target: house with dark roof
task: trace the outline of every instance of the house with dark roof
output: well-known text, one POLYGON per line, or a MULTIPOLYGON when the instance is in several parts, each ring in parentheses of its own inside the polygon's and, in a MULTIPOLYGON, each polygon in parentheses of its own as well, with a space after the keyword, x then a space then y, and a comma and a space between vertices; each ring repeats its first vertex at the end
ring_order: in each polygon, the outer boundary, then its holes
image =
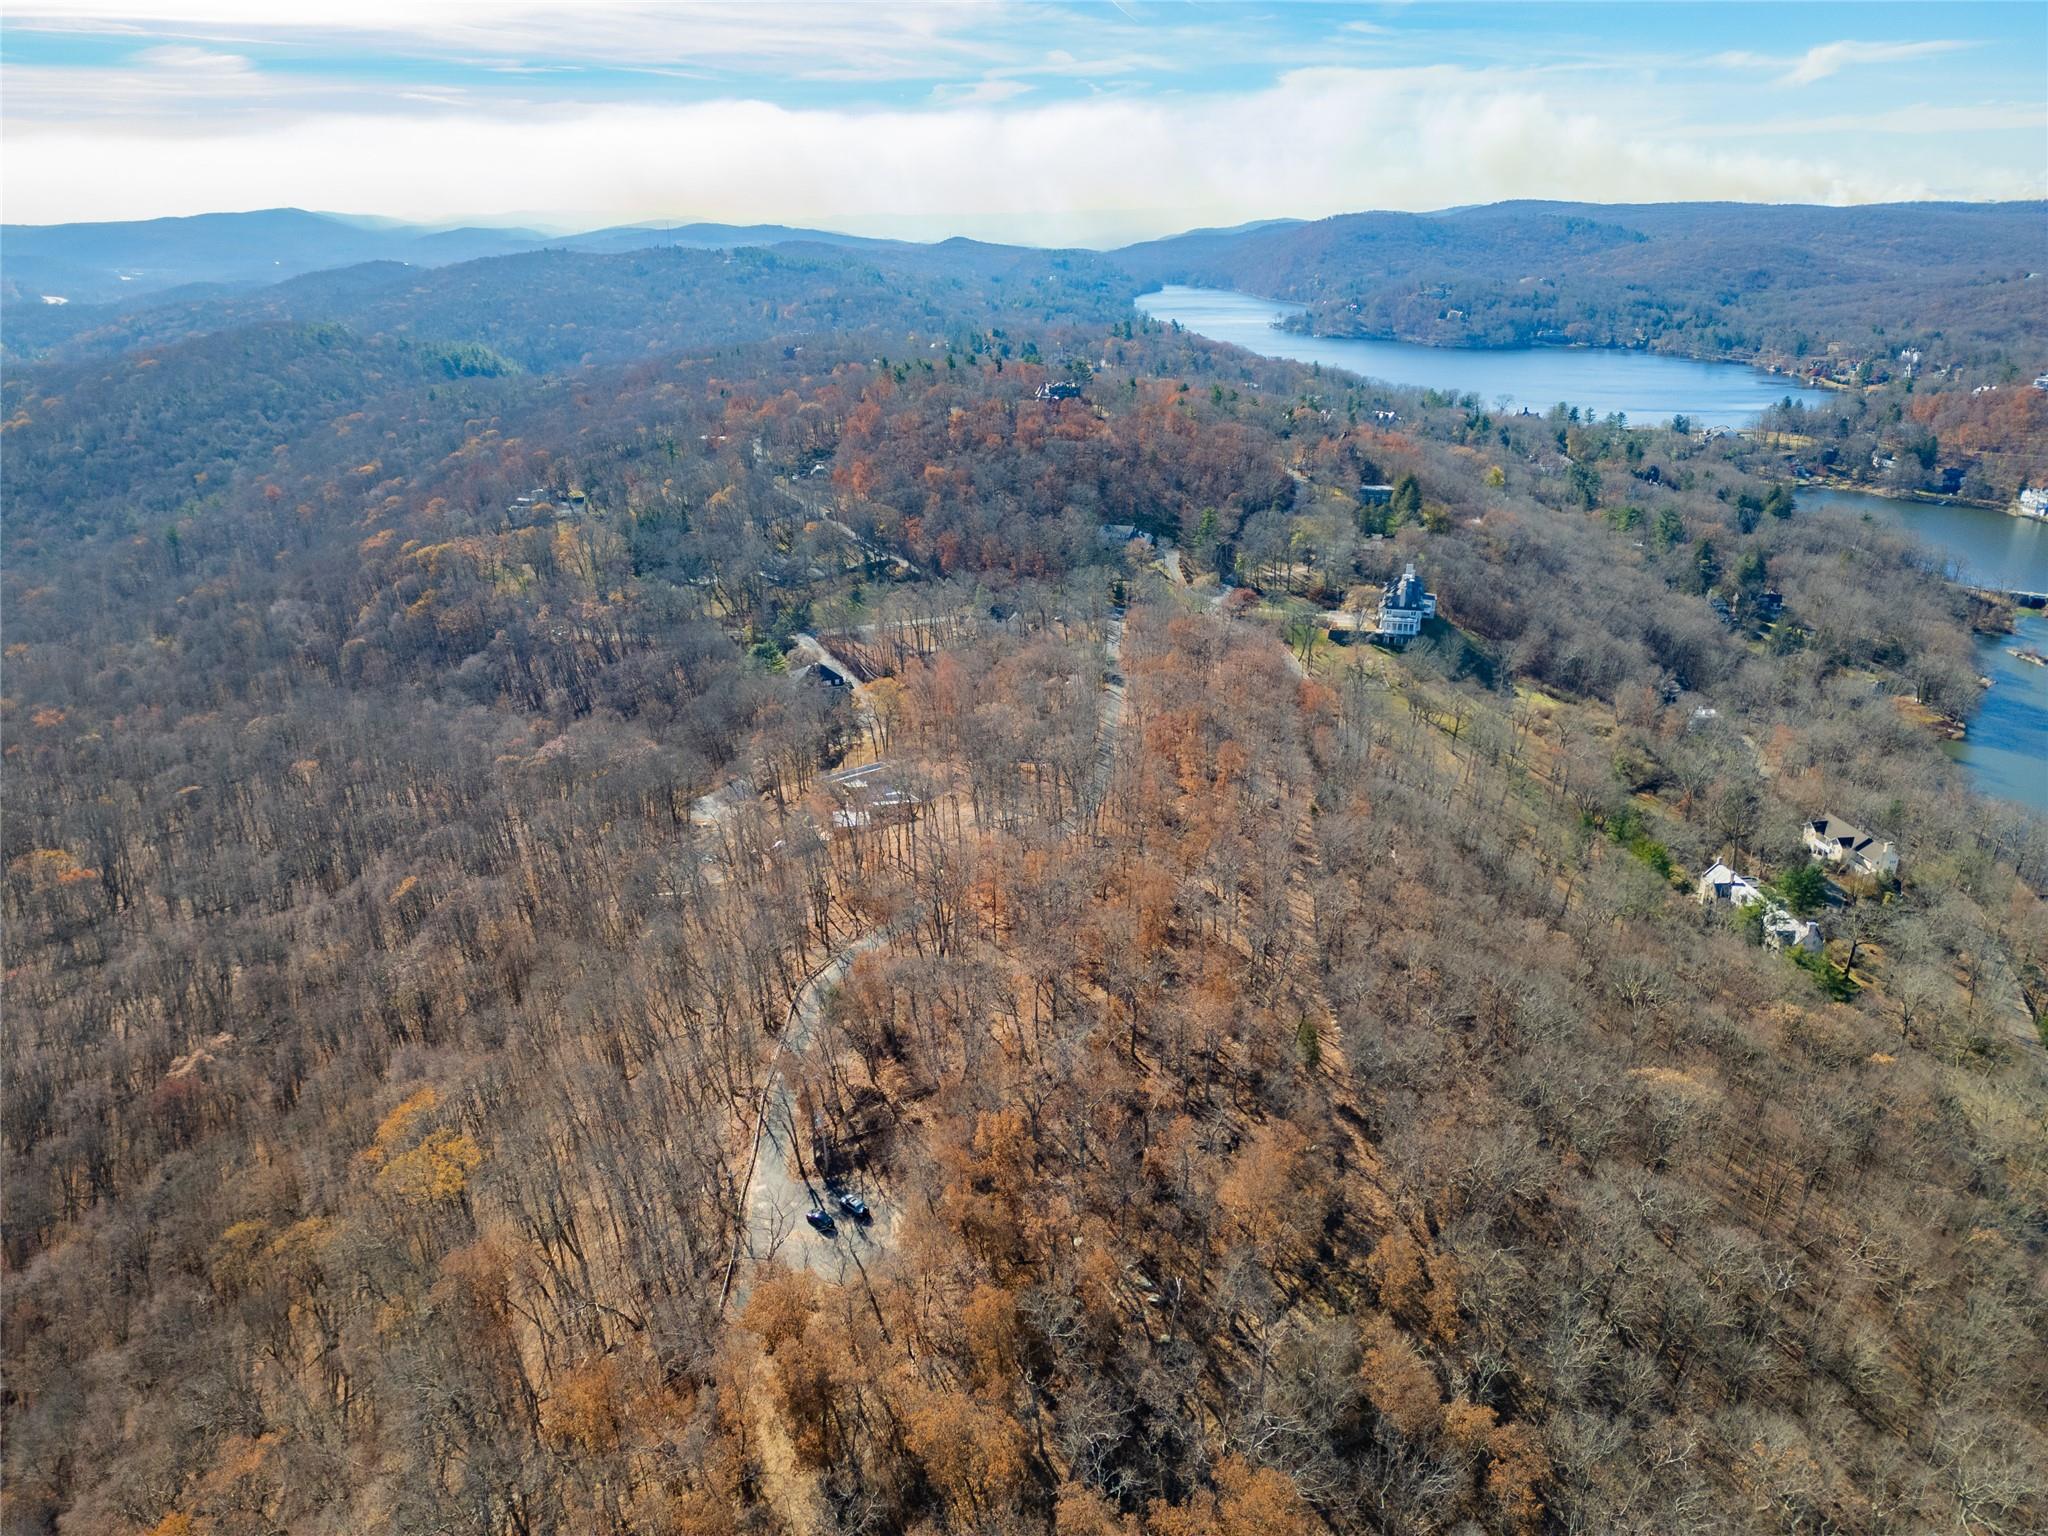
POLYGON ((832 691, 845 691, 848 687, 848 680, 837 671, 819 662, 806 662, 787 673, 791 681, 819 687, 832 691))
POLYGON ((1898 852, 1894 844, 1880 839, 1841 818, 1823 815, 1806 823, 1803 832, 1804 844, 1815 858, 1843 871, 1882 880, 1896 879, 1899 866, 1898 852))

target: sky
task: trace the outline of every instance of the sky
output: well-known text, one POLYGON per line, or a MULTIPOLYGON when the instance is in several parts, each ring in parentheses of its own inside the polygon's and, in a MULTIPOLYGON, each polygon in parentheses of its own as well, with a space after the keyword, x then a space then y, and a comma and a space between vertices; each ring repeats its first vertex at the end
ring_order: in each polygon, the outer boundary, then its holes
POLYGON ((1421 210, 1523 197, 1613 202, 1713 199, 1821 203, 2048 197, 2048 4, 1237 4, 1174 0, 689 4, 440 0, 9 0, 0 22, 0 217, 23 224, 294 206, 439 224, 520 222, 556 232, 646 221, 778 222, 929 240, 955 234, 1044 245, 1109 245, 1195 227, 1375 209, 1421 210))

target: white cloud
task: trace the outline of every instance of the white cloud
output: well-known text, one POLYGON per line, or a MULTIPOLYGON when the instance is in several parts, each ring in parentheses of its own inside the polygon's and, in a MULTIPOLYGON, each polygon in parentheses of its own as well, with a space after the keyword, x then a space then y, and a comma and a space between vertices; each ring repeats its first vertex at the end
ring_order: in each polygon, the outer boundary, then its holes
POLYGON ((965 84, 936 86, 931 93, 933 102, 950 106, 981 106, 992 105, 1011 100, 1028 92, 1032 87, 1018 80, 991 78, 965 84))
POLYGON ((786 78, 919 78, 978 70, 1001 60, 986 32, 1018 8, 1003 3, 846 5, 814 0, 743 4, 706 0, 591 0, 566 6, 546 0, 27 0, 10 7, 9 29, 159 36, 237 45, 334 43, 358 54, 595 63, 665 67, 683 61, 720 67, 779 69, 786 78))
POLYGON ((143 49, 134 56, 136 62, 149 68, 185 72, 215 77, 244 74, 251 69, 251 63, 246 57, 187 45, 163 45, 143 49))
POLYGON ((1937 41, 1898 43, 1879 43, 1844 41, 1812 47, 1785 76, 1786 83, 1808 84, 1835 74, 1844 68, 1855 65, 1899 63, 1960 50, 1971 45, 1958 41, 1937 41))
POLYGON ((37 123, 130 122, 156 114, 215 115, 225 109, 247 109, 269 103, 312 109, 327 94, 317 86, 260 71, 244 56, 188 45, 168 44, 138 49, 117 66, 97 68, 10 65, 5 72, 5 130, 10 140, 32 141, 37 123))
POLYGON ((1104 243, 1281 213, 1315 216, 1367 208, 1423 209, 1515 197, 1624 201, 1688 199, 1849 202, 1936 195, 1970 197, 2041 195, 2028 178, 1971 160, 1936 185, 1872 155, 1851 166, 1833 162, 1811 148, 1715 148, 1678 130, 1652 132, 1641 100, 1566 101, 1512 75, 1441 67, 1405 70, 1326 68, 1298 71, 1265 90, 1215 96, 1107 96, 995 108, 984 103, 901 110, 801 109, 755 101, 450 112, 280 114, 258 130, 206 120, 34 122, 10 130, 5 192, 10 218, 31 222, 283 205, 353 208, 429 221, 520 208, 587 225, 675 217, 800 222, 925 238, 960 232, 1043 244, 1104 243))
POLYGON ((1851 66, 1896 64, 1953 53, 1976 45, 1961 40, 1933 40, 1889 43, 1845 40, 1815 46, 1798 56, 1773 56, 1741 51, 1719 53, 1707 62, 1738 70, 1768 70, 1774 72, 1776 85, 1808 85, 1830 77, 1851 66))
POLYGON ((1748 118, 1691 130, 1699 138, 1768 138, 1789 135, 1856 135, 1879 134, 1923 139, 1955 134, 1979 134, 2015 130, 2048 131, 2048 107, 2015 103, 1942 104, 1922 101, 1874 111, 1777 118, 1748 118))

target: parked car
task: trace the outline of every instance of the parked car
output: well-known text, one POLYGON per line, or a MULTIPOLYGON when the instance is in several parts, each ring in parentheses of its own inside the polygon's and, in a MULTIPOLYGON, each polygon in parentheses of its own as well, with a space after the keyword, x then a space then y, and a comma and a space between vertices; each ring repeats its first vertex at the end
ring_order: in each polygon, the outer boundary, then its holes
POLYGON ((822 1234, 830 1236, 836 1231, 836 1224, 830 1213, 821 1208, 815 1208, 807 1213, 805 1219, 812 1228, 822 1234))
POLYGON ((841 1211, 858 1222, 865 1223, 871 1220, 871 1213, 864 1199, 859 1195, 850 1191, 840 1190, 834 1192, 834 1197, 841 1211))

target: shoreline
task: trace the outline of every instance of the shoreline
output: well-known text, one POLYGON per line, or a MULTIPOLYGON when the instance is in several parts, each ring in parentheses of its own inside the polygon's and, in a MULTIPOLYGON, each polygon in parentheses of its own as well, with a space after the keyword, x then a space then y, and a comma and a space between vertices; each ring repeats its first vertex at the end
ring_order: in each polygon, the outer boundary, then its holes
MULTIPOLYGON (((1179 279, 1151 284, 1129 298, 1132 309, 1152 322, 1171 324, 1206 339, 1240 347, 1264 358, 1305 362, 1309 360, 1247 340, 1231 342, 1175 316, 1160 314, 1144 302, 1175 289, 1232 298, 1287 311, 1278 319, 1267 318, 1266 329, 1278 335, 1310 342, 1391 346, 1444 355, 1518 357, 1547 353, 1608 354, 1674 363, 1688 363, 1704 369, 1746 369, 1758 382, 1819 395, 1821 391, 1799 376, 1769 364, 1747 359, 1667 350, 1647 344, 1539 341, 1499 343, 1476 341, 1469 344, 1411 337, 1396 331, 1327 331, 1291 323, 1305 316, 1311 307, 1297 300, 1266 295, 1246 289, 1211 288, 1199 282, 1179 279)), ((1445 387, 1389 378, 1353 363, 1317 360, 1317 364, 1405 390, 1423 391, 1445 387)), ((1729 433, 1746 429, 1775 401, 1730 415, 1724 426, 1729 433)), ((1664 424, 1662 413, 1639 420, 1631 411, 1630 430, 1664 424)), ((1695 409, 1713 415, 1723 410, 1708 404, 1695 409)), ((1694 409, 1672 413, 1691 416, 1694 409)), ((1539 414, 1526 406, 1523 414, 1539 414)))
POLYGON ((1803 488, 1852 492, 1880 497, 1887 500, 1931 506, 1960 506, 2001 513, 2027 521, 2044 521, 2016 511, 2010 506, 1995 502, 1949 494, 1907 491, 1869 485, 1837 477, 1817 478, 1791 482, 1796 490, 1803 488))
MULTIPOLYGON (((1823 376, 1808 377, 1781 365, 1755 358, 1659 348, 1647 340, 1641 343, 1572 341, 1553 342, 1537 340, 1500 345, 1486 342, 1448 343, 1389 330, 1328 331, 1277 323, 1274 328, 1313 339, 1390 342, 1450 352, 1600 351, 1668 357, 1702 364, 1742 366, 1769 377, 1780 378, 1797 387, 1855 393, 1877 387, 1843 382, 1823 376)), ((1303 301, 1236 290, 1263 302, 1290 307, 1302 317, 1312 313, 1313 306, 1303 301)))
MULTIPOLYGON (((1310 340, 1395 344, 1451 354, 1518 354, 1584 351, 1663 357, 1702 365, 1745 367, 1758 376, 1784 380, 1792 388, 1854 395, 1879 387, 1842 382, 1822 375, 1805 375, 1759 357, 1708 356, 1692 351, 1660 349, 1646 341, 1642 344, 1532 341, 1507 344, 1446 342, 1407 335, 1391 330, 1332 331, 1287 322, 1310 319, 1315 311, 1312 303, 1243 290, 1224 290, 1293 312, 1271 326, 1276 331, 1310 340)), ((1981 509, 2028 522, 2048 522, 2018 509, 2018 504, 1935 492, 1900 490, 1831 476, 1791 482, 1795 491, 1803 487, 1868 494, 1902 502, 1981 509)), ((1151 318, 1138 301, 1172 287, 1201 288, 1206 285, 1185 281, 1156 284, 1131 297, 1131 306, 1151 318)), ((1755 421, 1734 430, 1739 434, 1755 433, 1755 421)), ((1631 423, 1631 431, 1643 424, 1631 423)))
MULTIPOLYGON (((1484 342, 1448 343, 1388 330, 1327 331, 1275 322, 1271 328, 1310 339, 1337 341, 1350 340, 1398 344, 1451 353, 1516 353, 1576 351, 1604 352, 1665 357, 1702 364, 1746 367, 1759 374, 1784 380, 1796 387, 1849 389, 1861 387, 1817 379, 1808 379, 1772 364, 1747 358, 1660 349, 1646 342, 1639 344, 1569 341, 1559 342, 1535 341, 1500 344, 1484 342)), ((1247 289, 1222 290, 1295 311, 1298 317, 1312 313, 1312 304, 1299 300, 1257 293, 1247 289)), ((1131 297, 1134 309, 1138 300, 1172 287, 1203 289, 1210 285, 1185 280, 1154 285, 1131 297)))

